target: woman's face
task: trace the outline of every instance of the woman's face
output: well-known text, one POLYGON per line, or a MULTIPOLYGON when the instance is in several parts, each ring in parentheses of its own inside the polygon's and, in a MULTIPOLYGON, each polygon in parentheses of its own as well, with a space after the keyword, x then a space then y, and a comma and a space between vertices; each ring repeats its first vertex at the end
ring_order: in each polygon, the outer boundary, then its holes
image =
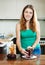
POLYGON ((25 17, 26 21, 30 21, 31 17, 32 19, 33 13, 32 9, 28 8, 26 8, 24 12, 24 19, 25 17))

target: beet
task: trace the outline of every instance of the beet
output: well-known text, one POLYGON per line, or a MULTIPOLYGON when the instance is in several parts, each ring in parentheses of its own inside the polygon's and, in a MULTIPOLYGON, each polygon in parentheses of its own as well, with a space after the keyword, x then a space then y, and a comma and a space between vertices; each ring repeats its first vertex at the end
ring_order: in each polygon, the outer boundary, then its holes
POLYGON ((9 54, 8 53, 7 58, 11 60, 12 58, 12 60, 16 59, 16 55, 14 54, 9 54))

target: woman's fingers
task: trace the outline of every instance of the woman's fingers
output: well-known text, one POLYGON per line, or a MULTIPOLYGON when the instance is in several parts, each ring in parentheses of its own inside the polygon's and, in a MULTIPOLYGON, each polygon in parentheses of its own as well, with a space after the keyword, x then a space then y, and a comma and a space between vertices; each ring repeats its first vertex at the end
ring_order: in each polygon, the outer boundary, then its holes
POLYGON ((32 48, 31 46, 28 46, 27 49, 32 48))
POLYGON ((29 50, 34 49, 30 46, 28 46, 27 49, 29 50))
POLYGON ((25 49, 22 49, 21 53, 25 55, 29 54, 28 53, 25 49))
POLYGON ((24 55, 26 55, 27 57, 28 53, 25 49, 24 51, 24 55))

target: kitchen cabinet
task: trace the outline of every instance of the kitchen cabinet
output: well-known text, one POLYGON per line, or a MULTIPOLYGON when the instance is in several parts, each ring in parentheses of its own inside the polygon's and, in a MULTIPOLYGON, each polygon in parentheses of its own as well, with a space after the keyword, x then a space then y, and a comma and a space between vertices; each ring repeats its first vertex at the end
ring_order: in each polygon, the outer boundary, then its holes
POLYGON ((41 54, 45 54, 45 43, 40 43, 41 49, 41 54))

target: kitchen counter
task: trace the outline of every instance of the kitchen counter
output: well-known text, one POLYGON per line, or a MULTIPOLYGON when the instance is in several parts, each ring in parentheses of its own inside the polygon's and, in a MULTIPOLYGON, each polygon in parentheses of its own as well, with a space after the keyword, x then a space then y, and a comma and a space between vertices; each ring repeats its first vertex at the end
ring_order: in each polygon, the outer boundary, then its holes
POLYGON ((23 64, 28 65, 45 65, 45 55, 40 55, 40 58, 35 59, 31 60, 27 60, 20 58, 22 59, 14 60, 8 60, 5 58, 6 56, 2 59, 2 58, 4 55, 5 54, 0 54, 0 64, 3 65, 25 65, 23 64))

